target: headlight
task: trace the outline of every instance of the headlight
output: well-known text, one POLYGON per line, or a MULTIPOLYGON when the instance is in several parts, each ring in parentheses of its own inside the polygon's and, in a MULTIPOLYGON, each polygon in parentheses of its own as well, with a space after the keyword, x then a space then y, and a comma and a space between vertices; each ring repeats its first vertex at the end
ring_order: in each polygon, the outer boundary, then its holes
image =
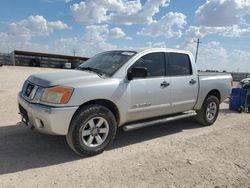
POLYGON ((69 87, 60 86, 56 86, 56 87, 47 88, 45 89, 41 98, 41 101, 51 103, 62 104, 66 104, 69 100, 70 99, 73 92, 73 88, 69 87))

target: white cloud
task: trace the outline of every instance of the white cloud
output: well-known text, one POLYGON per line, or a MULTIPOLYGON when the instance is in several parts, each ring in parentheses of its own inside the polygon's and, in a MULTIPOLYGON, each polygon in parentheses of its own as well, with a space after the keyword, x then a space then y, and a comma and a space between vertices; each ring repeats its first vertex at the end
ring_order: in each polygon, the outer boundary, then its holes
POLYGON ((54 32, 54 30, 58 30, 69 29, 70 27, 66 24, 60 20, 56 21, 48 21, 42 16, 37 15, 35 16, 32 15, 27 18, 17 22, 13 22, 8 24, 7 27, 6 32, 0 32, 0 50, 3 52, 7 52, 11 51, 15 49, 23 50, 40 51, 49 51, 49 49, 48 45, 41 45, 37 43, 32 42, 32 38, 36 36, 47 36, 54 32))
POLYGON ((90 26, 86 26, 86 30, 83 36, 82 37, 64 38, 57 40, 51 48, 57 50, 57 53, 72 54, 73 49, 75 49, 77 55, 85 56, 89 57, 97 53, 102 51, 116 49, 117 47, 118 46, 109 43, 107 39, 111 36, 108 36, 115 31, 119 31, 116 33, 116 37, 120 36, 119 35, 120 28, 115 28, 109 29, 108 25, 88 25, 90 26))
POLYGON ((101 23, 107 20, 108 18, 106 15, 107 9, 101 7, 99 3, 93 0, 94 1, 87 1, 85 2, 83 1, 79 3, 73 4, 70 8, 71 13, 74 18, 76 22, 80 23, 89 24, 101 23))
MULTIPOLYGON (((250 72, 250 65, 249 61, 250 57, 250 53, 249 51, 239 50, 230 50, 225 48, 220 42, 216 41, 212 41, 208 43, 203 43, 200 45, 197 64, 197 68, 204 71, 207 70, 217 70, 221 71, 225 70, 230 71, 234 71, 239 70, 244 72, 246 71, 250 72)), ((182 49, 190 50, 195 56, 196 49, 196 45, 193 41, 188 42, 184 47, 183 45, 179 46, 182 49)))
POLYGON ((202 38, 206 36, 207 35, 213 34, 217 34, 220 36, 227 37, 231 37, 229 38, 235 37, 250 36, 250 28, 241 28, 237 25, 232 25, 234 26, 226 27, 216 27, 198 26, 200 27, 194 26, 190 26, 186 32, 187 33, 185 33, 187 41, 192 40, 199 38, 202 38))
POLYGON ((147 0, 143 6, 139 0, 105 0, 101 1, 95 0, 87 0, 85 1, 81 1, 80 3, 76 3, 70 6, 70 11, 76 22, 86 25, 91 24, 110 23, 129 24, 127 25, 134 24, 138 24, 149 23, 153 21, 153 16, 159 12, 159 8, 168 6, 170 0, 147 0))
POLYGON ((198 24, 211 27, 224 27, 231 26, 243 23, 246 21, 244 16, 250 15, 250 4, 248 0, 207 0, 206 3, 199 7, 195 14, 198 24))
POLYGON ((142 28, 142 30, 136 34, 141 35, 150 36, 154 37, 163 36, 167 38, 177 37, 177 38, 182 36, 182 32, 181 30, 186 23, 185 18, 186 20, 186 16, 184 14, 180 13, 169 12, 158 21, 155 21, 151 23, 146 27, 142 28))
POLYGON ((186 32, 186 37, 187 41, 199 38, 203 38, 207 35, 214 34, 225 37, 233 37, 250 36, 250 29, 249 24, 246 19, 245 19, 247 15, 250 15, 250 0, 208 0, 196 10, 195 17, 199 25, 197 26, 190 26, 186 32))
POLYGON ((133 38, 131 37, 125 37, 126 40, 133 40, 133 38))
POLYGON ((43 2, 50 3, 62 2, 67 3, 71 2, 73 0, 42 0, 43 2))
POLYGON ((43 16, 36 15, 36 16, 31 15, 26 19, 22 20, 18 22, 13 22, 8 25, 8 34, 16 36, 19 36, 23 38, 29 39, 34 36, 47 36, 53 32, 54 30, 58 30, 69 29, 69 26, 61 21, 48 22, 43 16))
POLYGON ((62 30, 65 29, 70 29, 70 27, 65 23, 59 20, 60 21, 51 22, 47 22, 48 27, 52 29, 62 30))
POLYGON ((154 21, 153 16, 157 14, 160 10, 160 7, 166 7, 169 5, 170 1, 171 0, 147 0, 144 5, 138 6, 137 7, 132 13, 126 12, 117 12, 110 15, 112 21, 116 23, 120 23, 129 25, 134 24, 149 24, 153 22, 154 21), (140 10, 139 8, 140 6, 140 10))
POLYGON ((119 38, 124 38, 126 35, 121 28, 116 27, 111 29, 110 29, 109 33, 109 37, 118 39, 119 38))
POLYGON ((146 45, 147 48, 166 48, 166 46, 165 42, 154 42, 156 43, 151 42, 147 42, 146 45))
POLYGON ((108 25, 88 25, 90 26, 86 26, 86 31, 84 35, 85 40, 90 42, 95 41, 99 42, 103 42, 107 40, 105 36, 109 33, 108 25))

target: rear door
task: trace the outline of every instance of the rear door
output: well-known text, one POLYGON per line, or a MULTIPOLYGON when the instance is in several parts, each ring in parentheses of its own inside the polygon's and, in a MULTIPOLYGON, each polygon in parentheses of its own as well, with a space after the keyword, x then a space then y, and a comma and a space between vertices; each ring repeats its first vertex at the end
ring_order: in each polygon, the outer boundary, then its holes
POLYGON ((167 74, 170 78, 171 86, 171 106, 170 113, 173 113, 180 112, 193 109, 194 106, 196 102, 198 93, 198 78, 196 72, 193 68, 188 54, 180 53, 171 52, 167 53, 167 74))

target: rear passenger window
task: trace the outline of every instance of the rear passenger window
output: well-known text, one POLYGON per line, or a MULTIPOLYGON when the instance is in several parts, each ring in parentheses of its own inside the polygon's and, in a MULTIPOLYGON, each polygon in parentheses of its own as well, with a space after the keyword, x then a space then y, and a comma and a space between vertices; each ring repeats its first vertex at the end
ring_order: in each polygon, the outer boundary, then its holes
POLYGON ((167 69, 168 75, 174 76, 183 75, 191 75, 192 73, 192 69, 189 57, 187 54, 177 53, 168 53, 168 67, 167 69))
POLYGON ((148 73, 148 77, 165 76, 165 54, 162 52, 158 52, 154 53, 151 53, 144 56, 137 60, 131 67, 131 68, 136 67, 142 67, 147 68, 148 73))

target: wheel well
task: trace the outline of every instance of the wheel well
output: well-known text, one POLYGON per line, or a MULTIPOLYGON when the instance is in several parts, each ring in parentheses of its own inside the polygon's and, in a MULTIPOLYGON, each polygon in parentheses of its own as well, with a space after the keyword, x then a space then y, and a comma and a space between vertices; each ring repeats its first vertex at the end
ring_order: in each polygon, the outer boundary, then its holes
POLYGON ((216 96, 221 103, 221 96, 219 91, 215 89, 211 91, 207 94, 211 96, 212 94, 212 96, 216 96))
POLYGON ((119 111, 116 105, 112 102, 108 100, 104 99, 95 99, 97 100, 92 100, 82 104, 79 108, 80 108, 87 105, 98 104, 103 106, 109 109, 114 115, 116 119, 118 126, 120 121, 120 116, 119 111))

